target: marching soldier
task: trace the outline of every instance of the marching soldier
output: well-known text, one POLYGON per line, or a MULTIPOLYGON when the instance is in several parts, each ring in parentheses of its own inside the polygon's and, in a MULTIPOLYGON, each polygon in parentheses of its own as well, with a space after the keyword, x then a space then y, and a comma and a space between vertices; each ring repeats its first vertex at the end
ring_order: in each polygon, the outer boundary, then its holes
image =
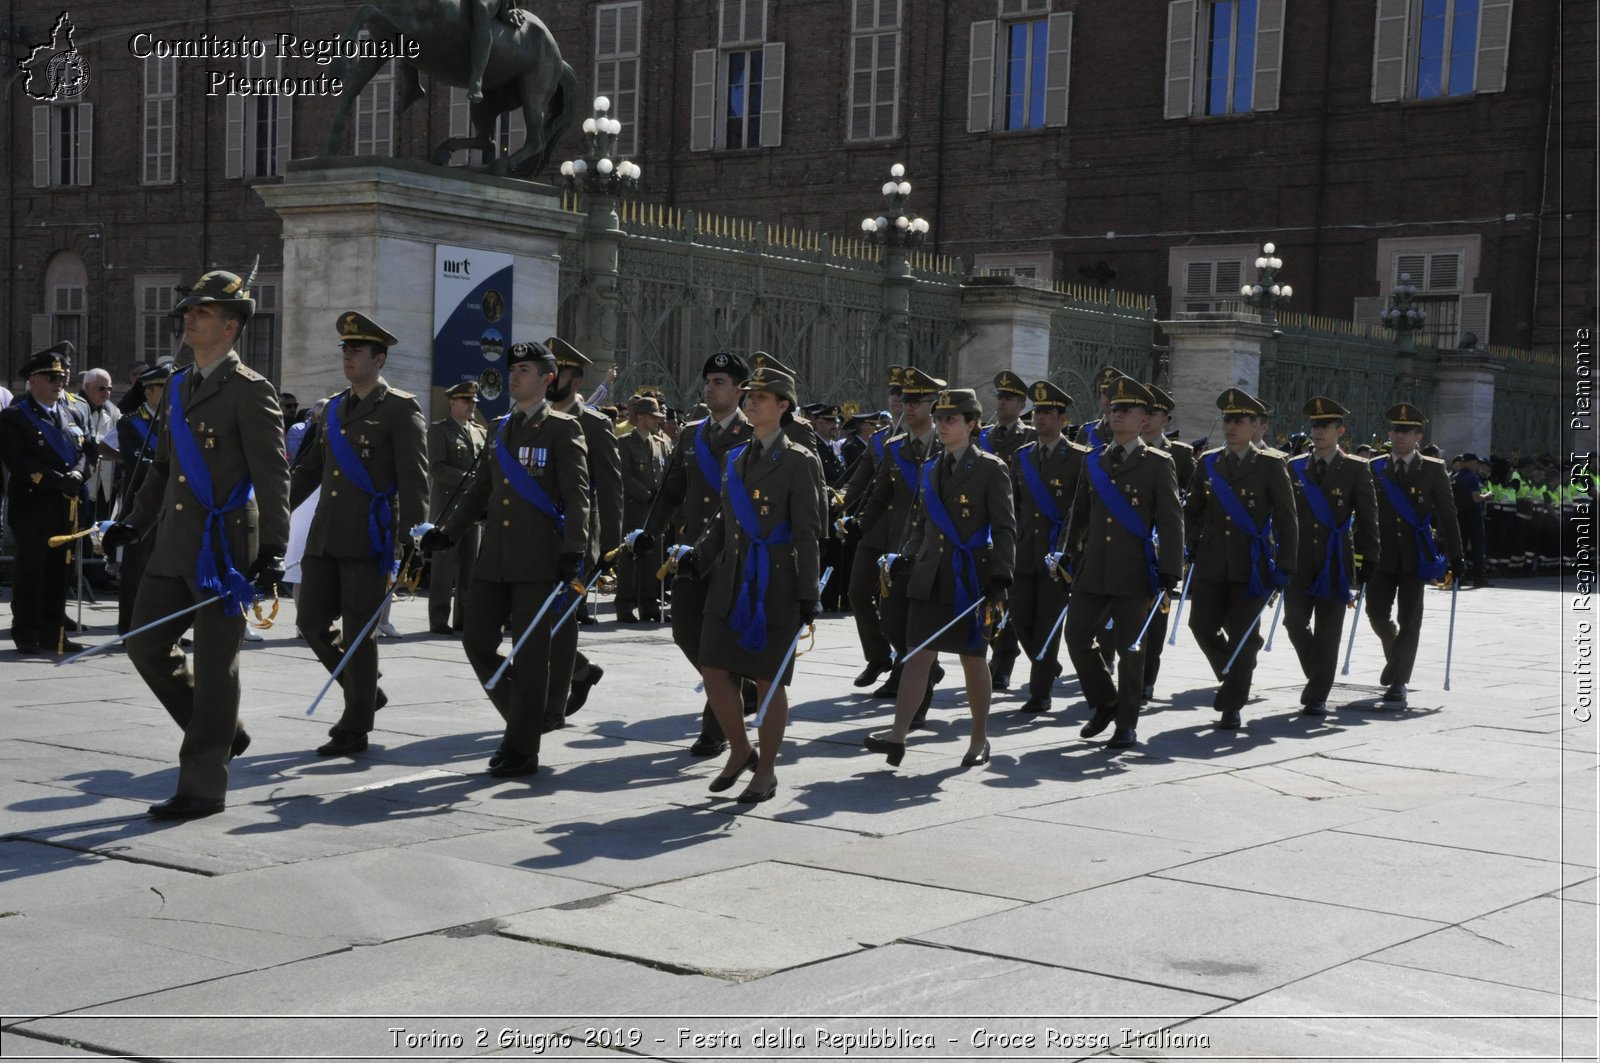
POLYGON ((184 734, 175 796, 150 808, 153 817, 181 819, 212 815, 224 809, 230 759, 244 752, 251 738, 239 723, 239 659, 248 609, 257 589, 271 594, 283 574, 282 558, 289 532, 289 476, 282 445, 282 416, 273 384, 241 363, 235 347, 256 306, 242 278, 223 270, 205 273, 174 307, 195 362, 169 379, 156 455, 130 514, 104 532, 103 545, 108 552, 155 533, 131 619, 134 629, 156 625, 127 643, 130 660, 184 734), (182 635, 193 624, 193 671, 179 647, 182 635), (222 597, 189 615, 172 615, 216 596, 222 597))
POLYGON ((1034 430, 1020 419, 1028 400, 1028 387, 1019 375, 1009 370, 1004 370, 992 378, 995 390, 996 418, 995 423, 983 427, 978 434, 979 447, 1007 461, 1017 450, 1034 436, 1034 430))
POLYGON ((302 560, 296 625, 321 663, 332 673, 348 652, 351 658, 339 678, 344 694, 344 713, 329 730, 330 740, 315 750, 319 756, 346 756, 366 750, 376 710, 385 702, 378 688, 378 648, 371 634, 355 645, 369 619, 381 607, 395 572, 397 549, 403 541, 408 561, 413 551, 403 530, 426 521, 429 496, 427 426, 415 395, 390 387, 381 374, 389 351, 399 340, 366 315, 346 310, 337 321, 343 369, 350 386, 328 401, 321 438, 297 462, 291 478, 291 508, 320 488, 302 560))
MULTIPOLYGON (((135 385, 142 394, 140 405, 124 414, 118 421, 120 496, 125 507, 134 498, 147 475, 156 455, 158 440, 152 437, 158 410, 165 397, 167 381, 173 372, 171 364, 163 364, 142 374, 135 385)), ((149 546, 141 541, 124 546, 119 556, 118 616, 117 633, 122 636, 132 629, 131 621, 138 587, 142 580, 149 546)))
POLYGON ((821 468, 814 452, 794 442, 785 426, 799 404, 793 377, 767 366, 740 384, 751 440, 731 450, 723 463, 721 510, 695 546, 691 564, 708 572, 710 584, 705 601, 699 660, 708 698, 730 746, 728 762, 709 786, 714 794, 729 789, 746 769, 753 773, 749 786, 735 799, 743 804, 771 800, 776 790, 775 765, 787 722, 787 686, 793 676, 793 658, 782 660, 800 628, 821 616, 819 589, 820 540, 826 519, 821 468), (777 683, 760 729, 758 750, 751 748, 744 725, 738 676, 753 680, 761 698, 777 683))
POLYGON ((1298 554, 1295 503, 1283 454, 1252 443, 1264 406, 1259 400, 1237 388, 1229 388, 1216 400, 1222 415, 1225 444, 1200 456, 1184 505, 1190 559, 1195 568, 1190 591, 1190 629, 1221 683, 1214 701, 1221 730, 1241 727, 1240 712, 1248 699, 1257 654, 1264 641, 1256 623, 1269 597, 1293 578, 1298 554))
MULTIPOLYGON (((559 375, 548 393, 553 409, 577 418, 584 434, 590 493, 588 552, 584 575, 591 576, 603 557, 610 554, 621 543, 623 496, 621 460, 613 423, 604 413, 580 403, 578 392, 591 361, 568 342, 551 336, 545 346, 555 357, 559 375)), ((546 706, 545 730, 563 728, 565 716, 578 711, 603 675, 602 667, 592 664, 578 647, 575 636, 569 652, 552 657, 553 681, 570 688, 566 701, 550 700, 546 706)), ((581 624, 593 624, 585 603, 580 603, 576 620, 581 624)))
POLYGON ((985 764, 991 756, 986 727, 991 692, 984 637, 986 605, 1003 605, 1013 581, 1017 532, 1010 475, 1004 461, 974 445, 982 407, 974 390, 956 389, 942 392, 932 409, 940 447, 918 472, 921 490, 915 496, 914 512, 894 565, 897 586, 912 604, 905 634, 907 645, 920 645, 976 604, 981 603, 968 619, 955 623, 929 646, 904 661, 893 727, 887 737, 867 736, 866 749, 885 754, 890 765, 898 765, 904 756, 906 737, 921 709, 919 692, 931 688, 929 673, 940 652, 957 654, 962 664, 972 724, 963 767, 985 764))
MULTIPOLYGON (((709 414, 685 426, 672 450, 657 499, 631 550, 646 555, 668 527, 668 516, 681 507, 683 526, 677 531, 677 544, 693 545, 722 512, 722 467, 728 451, 750 440, 750 426, 741 410, 739 385, 750 376, 747 364, 738 355, 719 352, 709 357, 702 368, 704 402, 709 414)), ((708 581, 689 566, 678 566, 672 584, 671 628, 675 644, 697 671, 700 667, 708 581)), ((714 756, 728 747, 709 700, 702 712, 701 733, 689 751, 692 756, 714 756)))
POLYGON ((1100 420, 1093 422, 1085 422, 1073 427, 1071 437, 1073 441, 1092 450, 1106 443, 1111 438, 1109 396, 1114 383, 1124 375, 1111 365, 1104 365, 1095 373, 1094 384, 1100 420))
MULTIPOLYGON (((629 408, 633 430, 618 439, 624 484, 623 525, 628 528, 642 528, 661 485, 670 449, 657 429, 661 418, 660 407, 654 396, 640 395, 630 399, 629 408)), ((660 581, 656 575, 661 562, 660 549, 653 549, 635 557, 630 549, 618 555, 616 603, 619 623, 636 623, 640 617, 648 622, 660 622, 660 581)))
MULTIPOLYGON (((904 542, 915 501, 920 490, 919 471, 922 463, 938 453, 938 434, 932 419, 931 405, 946 383, 911 367, 902 373, 902 433, 888 439, 869 488, 864 513, 849 526, 859 536, 850 582, 850 600, 867 667, 855 680, 855 687, 866 687, 887 669, 888 680, 873 693, 875 697, 897 697, 902 667, 890 664, 891 647, 905 648, 905 597, 892 586, 888 598, 880 598, 880 559, 904 542)), ((936 683, 943 670, 935 662, 931 683, 936 683)))
POLYGON ((590 493, 584 432, 576 418, 555 410, 547 396, 558 374, 556 357, 542 344, 521 341, 509 348, 507 390, 514 408, 494 431, 492 456, 468 484, 461 502, 440 526, 425 533, 420 546, 429 551, 450 547, 475 521, 484 520, 482 540, 468 593, 463 649, 476 674, 506 725, 502 742, 487 766, 491 777, 513 777, 535 774, 549 707, 566 705, 570 673, 558 675, 554 660, 575 653, 577 625, 568 622, 552 637, 553 627, 570 602, 571 583, 579 578, 590 551, 590 493), (506 659, 500 650, 505 630, 520 638, 559 585, 569 588, 550 605, 499 683, 489 690, 486 685, 506 659))
POLYGON ((1066 643, 1091 713, 1079 736, 1092 739, 1116 722, 1107 748, 1120 749, 1136 746, 1148 631, 1137 649, 1133 645, 1160 592, 1174 594, 1182 568, 1184 521, 1175 469, 1170 455, 1147 446, 1140 436, 1155 399, 1143 385, 1119 374, 1108 393, 1108 427, 1100 448, 1084 460, 1062 548, 1066 570, 1073 580, 1066 624, 1066 643), (1115 681, 1096 639, 1113 639, 1118 666, 1115 681), (1113 624, 1109 636, 1104 629, 1108 616, 1113 624))
POLYGON ((1453 494, 1443 461, 1418 454, 1427 418, 1417 406, 1403 401, 1386 411, 1392 454, 1374 460, 1370 467, 1377 486, 1381 546, 1375 570, 1369 563, 1366 613, 1383 646, 1386 662, 1380 681, 1386 688, 1382 701, 1404 708, 1419 642, 1426 584, 1447 575, 1462 579, 1464 564, 1453 494), (1391 617, 1398 596, 1398 617, 1391 617))
POLYGON ((1258 448, 1271 450, 1275 449, 1270 434, 1271 422, 1275 408, 1264 400, 1259 400, 1263 411, 1257 418, 1252 435, 1252 445, 1258 448))
POLYGON ((1060 671, 1060 643, 1057 620, 1067 606, 1069 590, 1046 563, 1045 556, 1057 548, 1072 507, 1088 449, 1065 440, 1062 433, 1072 399, 1063 389, 1048 381, 1037 381, 1030 387, 1037 438, 1018 449, 1010 462, 1018 530, 1015 581, 1011 591, 1011 624, 1030 663, 1028 697, 1021 710, 1032 714, 1050 711, 1053 681, 1060 671))
POLYGON ((807 405, 803 411, 810 420, 819 445, 817 454, 822 466, 825 486, 842 488, 841 481, 845 468, 840 449, 841 441, 838 437, 842 421, 839 407, 821 403, 807 405))
POLYGON ((0 413, 0 453, 9 472, 7 516, 16 544, 10 636, 18 651, 28 655, 82 649, 65 639, 65 606, 70 568, 69 552, 84 547, 81 541, 50 549, 48 538, 76 531, 74 503, 85 500, 84 482, 95 465, 96 447, 83 412, 61 401, 72 345, 64 343, 35 354, 21 367, 27 391, 0 413))
MULTIPOLYGON (((1191 481, 1196 467, 1194 449, 1190 444, 1166 437, 1165 432, 1171 420, 1174 404, 1170 395, 1152 383, 1147 383, 1145 387, 1152 397, 1154 404, 1141 437, 1148 447, 1168 453, 1173 459, 1181 495, 1191 481)), ((1145 664, 1144 683, 1141 695, 1142 700, 1148 702, 1154 697, 1154 686, 1159 673, 1162 653, 1168 631, 1169 612, 1161 610, 1154 618, 1145 641, 1145 664)))
MULTIPOLYGON (((888 440, 900 432, 903 415, 902 383, 906 368, 892 364, 888 369, 887 403, 891 418, 890 425, 874 428, 866 438, 868 453, 864 458, 853 463, 847 477, 844 502, 846 514, 858 515, 862 497, 868 493, 888 440)), ((857 683, 858 687, 870 685, 873 679, 857 683)), ((857 415, 872 421, 873 414, 857 415)))
POLYGON ((1316 395, 1302 409, 1311 426, 1312 452, 1289 459, 1289 465, 1296 501, 1299 531, 1299 555, 1293 580, 1284 589, 1283 621, 1307 680, 1301 696, 1302 714, 1317 717, 1327 715, 1326 701, 1335 679, 1341 633, 1353 586, 1377 568, 1379 549, 1376 492, 1367 461, 1345 454, 1339 445, 1349 411, 1330 398, 1316 395))
MULTIPOLYGON (((446 518, 445 506, 458 496, 463 481, 477 464, 487 440, 486 431, 475 418, 479 387, 476 381, 463 381, 447 389, 449 415, 430 424, 428 435, 429 467, 432 487, 430 509, 436 520, 446 518)), ((461 538, 452 549, 438 551, 432 556, 428 604, 430 632, 444 636, 463 631, 465 599, 481 537, 481 525, 474 524, 464 529, 461 538)))

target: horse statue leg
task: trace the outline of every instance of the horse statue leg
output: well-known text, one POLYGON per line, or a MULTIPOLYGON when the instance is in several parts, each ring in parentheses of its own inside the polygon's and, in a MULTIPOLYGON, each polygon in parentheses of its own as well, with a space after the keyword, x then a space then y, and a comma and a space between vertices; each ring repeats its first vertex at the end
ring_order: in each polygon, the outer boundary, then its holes
POLYGON ((541 64, 523 75, 518 82, 520 99, 528 134, 523 147, 506 159, 508 171, 517 176, 534 179, 544 170, 561 137, 573 121, 576 111, 578 88, 575 73, 569 65, 562 61, 558 70, 551 64, 541 64))
MULTIPOLYGON (((331 123, 325 143, 325 155, 343 154, 345 136, 350 117, 360 93, 382 66, 382 61, 370 58, 358 60, 353 67, 349 59, 341 56, 333 65, 332 75, 344 83, 338 107, 331 123)), ((356 12, 352 20, 340 37, 342 41, 356 41, 363 27, 375 37, 380 33, 390 35, 402 32, 394 26, 380 8, 371 4, 363 4, 356 12)))

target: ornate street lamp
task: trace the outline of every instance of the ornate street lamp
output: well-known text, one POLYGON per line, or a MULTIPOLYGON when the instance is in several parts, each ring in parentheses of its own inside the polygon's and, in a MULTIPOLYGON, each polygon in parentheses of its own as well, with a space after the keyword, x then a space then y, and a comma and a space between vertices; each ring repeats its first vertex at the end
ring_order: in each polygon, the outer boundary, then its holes
POLYGON ((1277 275, 1284 262, 1275 255, 1275 245, 1269 242, 1262 246, 1263 254, 1254 261, 1258 272, 1258 283, 1242 286, 1240 293, 1245 302, 1257 310, 1264 322, 1275 323, 1277 309, 1288 304, 1293 294, 1292 286, 1277 282, 1277 275))
POLYGON ((860 225, 869 240, 890 249, 913 249, 922 246, 930 229, 929 223, 905 206, 912 190, 912 184, 905 179, 905 167, 898 162, 890 168, 890 179, 881 188, 888 207, 883 214, 865 217, 860 225))
POLYGON ((606 96, 599 96, 593 102, 594 115, 582 123, 587 150, 585 156, 561 163, 560 171, 570 189, 581 194, 595 194, 615 197, 634 192, 638 186, 641 168, 630 160, 616 158, 616 139, 622 128, 622 122, 609 116, 610 102, 606 96))
POLYGON ((1384 326, 1398 335, 1402 352, 1415 350, 1412 335, 1427 326, 1427 313, 1421 308, 1413 305, 1418 289, 1410 283, 1410 273, 1401 273, 1400 282, 1391 292, 1392 304, 1380 313, 1380 319, 1384 326))

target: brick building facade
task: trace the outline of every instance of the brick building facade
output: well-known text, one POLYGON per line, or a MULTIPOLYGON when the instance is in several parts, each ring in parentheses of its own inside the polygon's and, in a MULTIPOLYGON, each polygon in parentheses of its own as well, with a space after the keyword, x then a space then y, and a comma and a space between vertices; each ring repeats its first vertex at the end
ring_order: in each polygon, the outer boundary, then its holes
MULTIPOLYGON (((1162 314, 1217 305, 1252 279, 1260 242, 1274 240, 1299 310, 1341 318, 1373 316, 1403 269, 1425 291, 1442 343, 1474 330, 1483 341, 1525 347, 1558 345, 1563 325, 1594 318, 1594 158, 1593 5, 1547 0, 1148 0, 1116 5, 1056 0, 521 0, 552 28, 587 97, 601 90, 614 99, 648 200, 850 235, 879 207, 890 164, 902 162, 937 248, 975 267, 1154 293, 1162 314)), ((39 102, 14 89, 7 97, 4 329, 11 366, 49 340, 74 337, 91 363, 115 369, 171 350, 162 319, 172 285, 208 266, 245 270, 259 253, 262 316, 247 336, 251 361, 273 374, 279 354, 274 314, 283 258, 277 220, 253 192, 256 182, 278 180, 285 160, 319 154, 334 104, 329 98, 207 96, 208 72, 315 79, 329 67, 271 54, 278 33, 316 40, 337 34, 355 6, 292 2, 274 11, 229 0, 128 4, 81 0, 69 12, 92 81, 71 106, 39 102), (265 58, 142 60, 133 55, 136 33, 154 40, 215 36, 268 42, 265 58)), ((442 91, 394 118, 392 81, 371 88, 345 150, 416 158, 464 123, 460 95, 442 91)), ((18 20, 11 10, 12 42, 39 43, 51 27, 18 20)), ((574 129, 557 158, 580 152, 574 129)))

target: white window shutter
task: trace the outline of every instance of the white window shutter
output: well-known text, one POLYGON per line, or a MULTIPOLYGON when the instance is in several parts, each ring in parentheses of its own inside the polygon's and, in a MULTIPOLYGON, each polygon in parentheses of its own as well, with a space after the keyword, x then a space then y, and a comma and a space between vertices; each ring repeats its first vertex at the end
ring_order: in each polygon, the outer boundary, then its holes
POLYGON ((1209 296, 1212 292, 1212 261, 1193 261, 1185 264, 1185 283, 1184 292, 1185 296, 1209 296))
POLYGON ((292 153, 292 121, 294 98, 286 96, 279 97, 275 125, 275 175, 285 174, 292 153))
POLYGON ((93 157, 93 115, 94 105, 90 103, 77 104, 76 126, 77 140, 77 149, 75 154, 76 170, 76 184, 82 186, 92 185, 93 157))
POLYGON ((1482 0, 1479 18, 1479 38, 1476 59, 1474 90, 1480 93, 1505 91, 1512 4, 1512 0, 1482 0))
POLYGON ((1454 342, 1459 347, 1462 336, 1469 332, 1476 333, 1479 347, 1487 347, 1489 343, 1490 313, 1492 296, 1488 293, 1480 294, 1465 294, 1461 296, 1458 317, 1458 332, 1454 342))
MULTIPOLYGON (((51 122, 50 107, 46 105, 36 105, 33 109, 33 132, 34 146, 33 185, 38 188, 49 187, 51 180, 50 126, 51 122)), ((43 344, 35 344, 36 350, 50 345, 48 341, 43 344)))
POLYGON ((969 83, 967 131, 971 133, 982 133, 991 131, 994 122, 996 23, 993 19, 973 22, 970 31, 969 83))
POLYGON ((1219 299, 1228 300, 1235 297, 1242 285, 1244 262, 1236 259, 1217 260, 1215 267, 1214 291, 1219 299))
POLYGON ((717 66, 718 49, 703 49, 694 51, 692 62, 691 131, 690 151, 709 151, 715 147, 717 66))
POLYGON ((752 42, 758 42, 765 41, 767 33, 767 0, 744 0, 746 10, 745 19, 746 39, 752 42))
POLYGON ((1354 300, 1353 313, 1353 319, 1356 324, 1366 326, 1374 332, 1382 328, 1381 312, 1385 309, 1385 298, 1375 296, 1373 297, 1358 297, 1354 300))
POLYGON ((1422 253, 1401 253, 1394 256, 1394 270, 1392 282, 1397 285, 1402 282, 1402 276, 1420 291, 1425 289, 1426 281, 1425 271, 1427 256, 1422 253))
POLYGON ((1279 106, 1285 24, 1285 0, 1260 0, 1258 7, 1252 111, 1276 111, 1279 106))
POLYGON ((226 99, 226 126, 225 177, 236 178, 243 176, 244 144, 244 123, 245 97, 230 94, 226 99))
POLYGON ((609 6, 598 9, 596 13, 597 24, 596 31, 596 50, 597 58, 615 54, 618 50, 618 29, 619 7, 609 6))
POLYGON ((1418 286, 1428 292, 1447 291, 1460 291, 1462 287, 1460 274, 1461 268, 1461 254, 1454 252, 1431 254, 1428 259, 1427 284, 1418 286))
POLYGON ((725 46, 737 43, 742 40, 742 22, 743 0, 721 0, 720 35, 719 43, 725 46))
POLYGON ((1168 15, 1164 118, 1169 119, 1189 117, 1193 109, 1194 52, 1196 25, 1196 0, 1169 0, 1168 15))
POLYGON ((1070 12, 1049 15, 1047 29, 1048 47, 1044 101, 1045 109, 1044 121, 1046 126, 1064 126, 1068 124, 1068 107, 1070 80, 1073 16, 1070 12))
POLYGON ((1410 0, 1377 0, 1372 86, 1372 102, 1385 102, 1397 100, 1404 96, 1408 42, 1410 31, 1410 0))
POLYGON ((763 46, 763 65, 760 143, 762 147, 775 147, 782 144, 782 116, 785 58, 785 45, 781 43, 770 43, 763 46))

